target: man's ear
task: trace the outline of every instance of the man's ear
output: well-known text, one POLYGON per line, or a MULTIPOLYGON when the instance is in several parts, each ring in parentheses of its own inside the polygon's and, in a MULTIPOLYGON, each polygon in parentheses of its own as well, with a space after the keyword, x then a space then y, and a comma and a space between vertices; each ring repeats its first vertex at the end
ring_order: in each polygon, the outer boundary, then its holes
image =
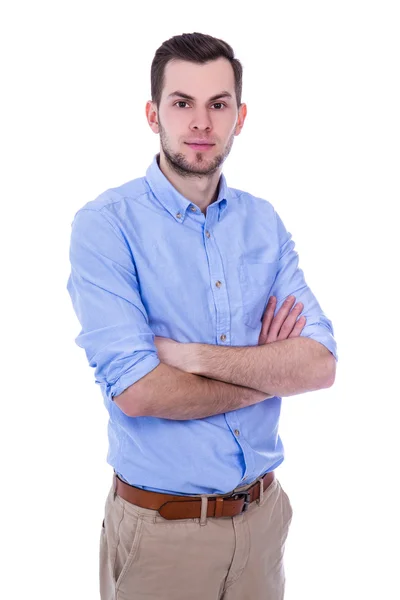
POLYGON ((145 108, 146 116, 148 123, 150 127, 154 133, 159 133, 158 114, 157 108, 155 103, 152 101, 148 101, 145 108))
POLYGON ((239 108, 238 114, 238 118, 237 123, 235 129, 234 136, 239 135, 243 127, 244 123, 247 113, 247 107, 245 103, 242 103, 239 108))

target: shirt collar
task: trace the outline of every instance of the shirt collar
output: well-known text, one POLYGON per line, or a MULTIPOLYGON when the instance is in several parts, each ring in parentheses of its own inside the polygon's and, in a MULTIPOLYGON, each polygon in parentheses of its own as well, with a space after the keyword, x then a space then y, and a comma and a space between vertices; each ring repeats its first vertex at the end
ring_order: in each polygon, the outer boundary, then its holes
MULTIPOLYGON (((165 176, 159 167, 158 163, 159 153, 155 155, 151 164, 146 171, 146 180, 156 198, 173 217, 177 221, 182 223, 186 217, 187 211, 194 207, 199 211, 200 209, 181 194, 176 189, 165 176)), ((221 173, 219 184, 219 190, 217 198, 213 204, 219 205, 218 220, 220 220, 222 215, 226 209, 229 196, 229 189, 226 182, 225 176, 221 173)))

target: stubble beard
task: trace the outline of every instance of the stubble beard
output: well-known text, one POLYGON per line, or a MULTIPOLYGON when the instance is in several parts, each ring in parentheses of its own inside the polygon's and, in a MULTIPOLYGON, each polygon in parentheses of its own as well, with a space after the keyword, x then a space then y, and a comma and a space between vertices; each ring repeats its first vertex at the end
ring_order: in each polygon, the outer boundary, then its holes
POLYGON ((190 163, 182 153, 175 153, 171 150, 166 132, 159 121, 160 144, 168 164, 174 171, 182 177, 209 177, 215 173, 223 163, 231 151, 234 139, 234 134, 232 134, 227 143, 222 154, 215 156, 211 162, 200 152, 196 153, 196 164, 190 163))

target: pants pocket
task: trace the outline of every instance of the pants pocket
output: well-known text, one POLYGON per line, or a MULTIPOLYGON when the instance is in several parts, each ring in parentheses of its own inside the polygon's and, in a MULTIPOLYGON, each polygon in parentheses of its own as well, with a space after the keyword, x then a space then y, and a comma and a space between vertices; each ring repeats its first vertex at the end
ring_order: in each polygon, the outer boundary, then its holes
POLYGON ((286 493, 284 489, 280 486, 281 491, 282 505, 282 517, 283 539, 283 543, 286 539, 288 534, 292 519, 293 515, 293 511, 291 503, 287 493, 286 493))
POLYGON ((125 511, 122 520, 119 526, 117 547, 114 568, 114 578, 116 582, 116 588, 118 589, 125 575, 132 565, 136 556, 139 545, 141 531, 143 522, 139 516, 128 515, 125 511))
POLYGON ((104 522, 103 520, 101 545, 103 552, 107 551, 107 569, 103 561, 102 568, 108 571, 109 576, 113 581, 117 590, 134 562, 138 550, 143 522, 141 516, 126 510, 123 502, 121 502, 117 496, 115 500, 110 498, 106 510, 104 522))

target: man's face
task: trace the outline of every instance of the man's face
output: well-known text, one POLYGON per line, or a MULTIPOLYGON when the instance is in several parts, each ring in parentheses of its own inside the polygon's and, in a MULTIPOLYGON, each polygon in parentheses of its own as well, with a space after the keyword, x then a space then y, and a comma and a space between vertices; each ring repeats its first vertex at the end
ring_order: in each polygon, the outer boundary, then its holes
POLYGON ((246 107, 243 103, 238 111, 235 90, 234 73, 229 61, 223 57, 205 64, 197 64, 186 61, 170 61, 165 67, 165 81, 158 113, 158 120, 161 148, 170 166, 182 176, 201 175, 211 175, 220 167, 230 152, 235 135, 239 135, 246 113, 246 107))

